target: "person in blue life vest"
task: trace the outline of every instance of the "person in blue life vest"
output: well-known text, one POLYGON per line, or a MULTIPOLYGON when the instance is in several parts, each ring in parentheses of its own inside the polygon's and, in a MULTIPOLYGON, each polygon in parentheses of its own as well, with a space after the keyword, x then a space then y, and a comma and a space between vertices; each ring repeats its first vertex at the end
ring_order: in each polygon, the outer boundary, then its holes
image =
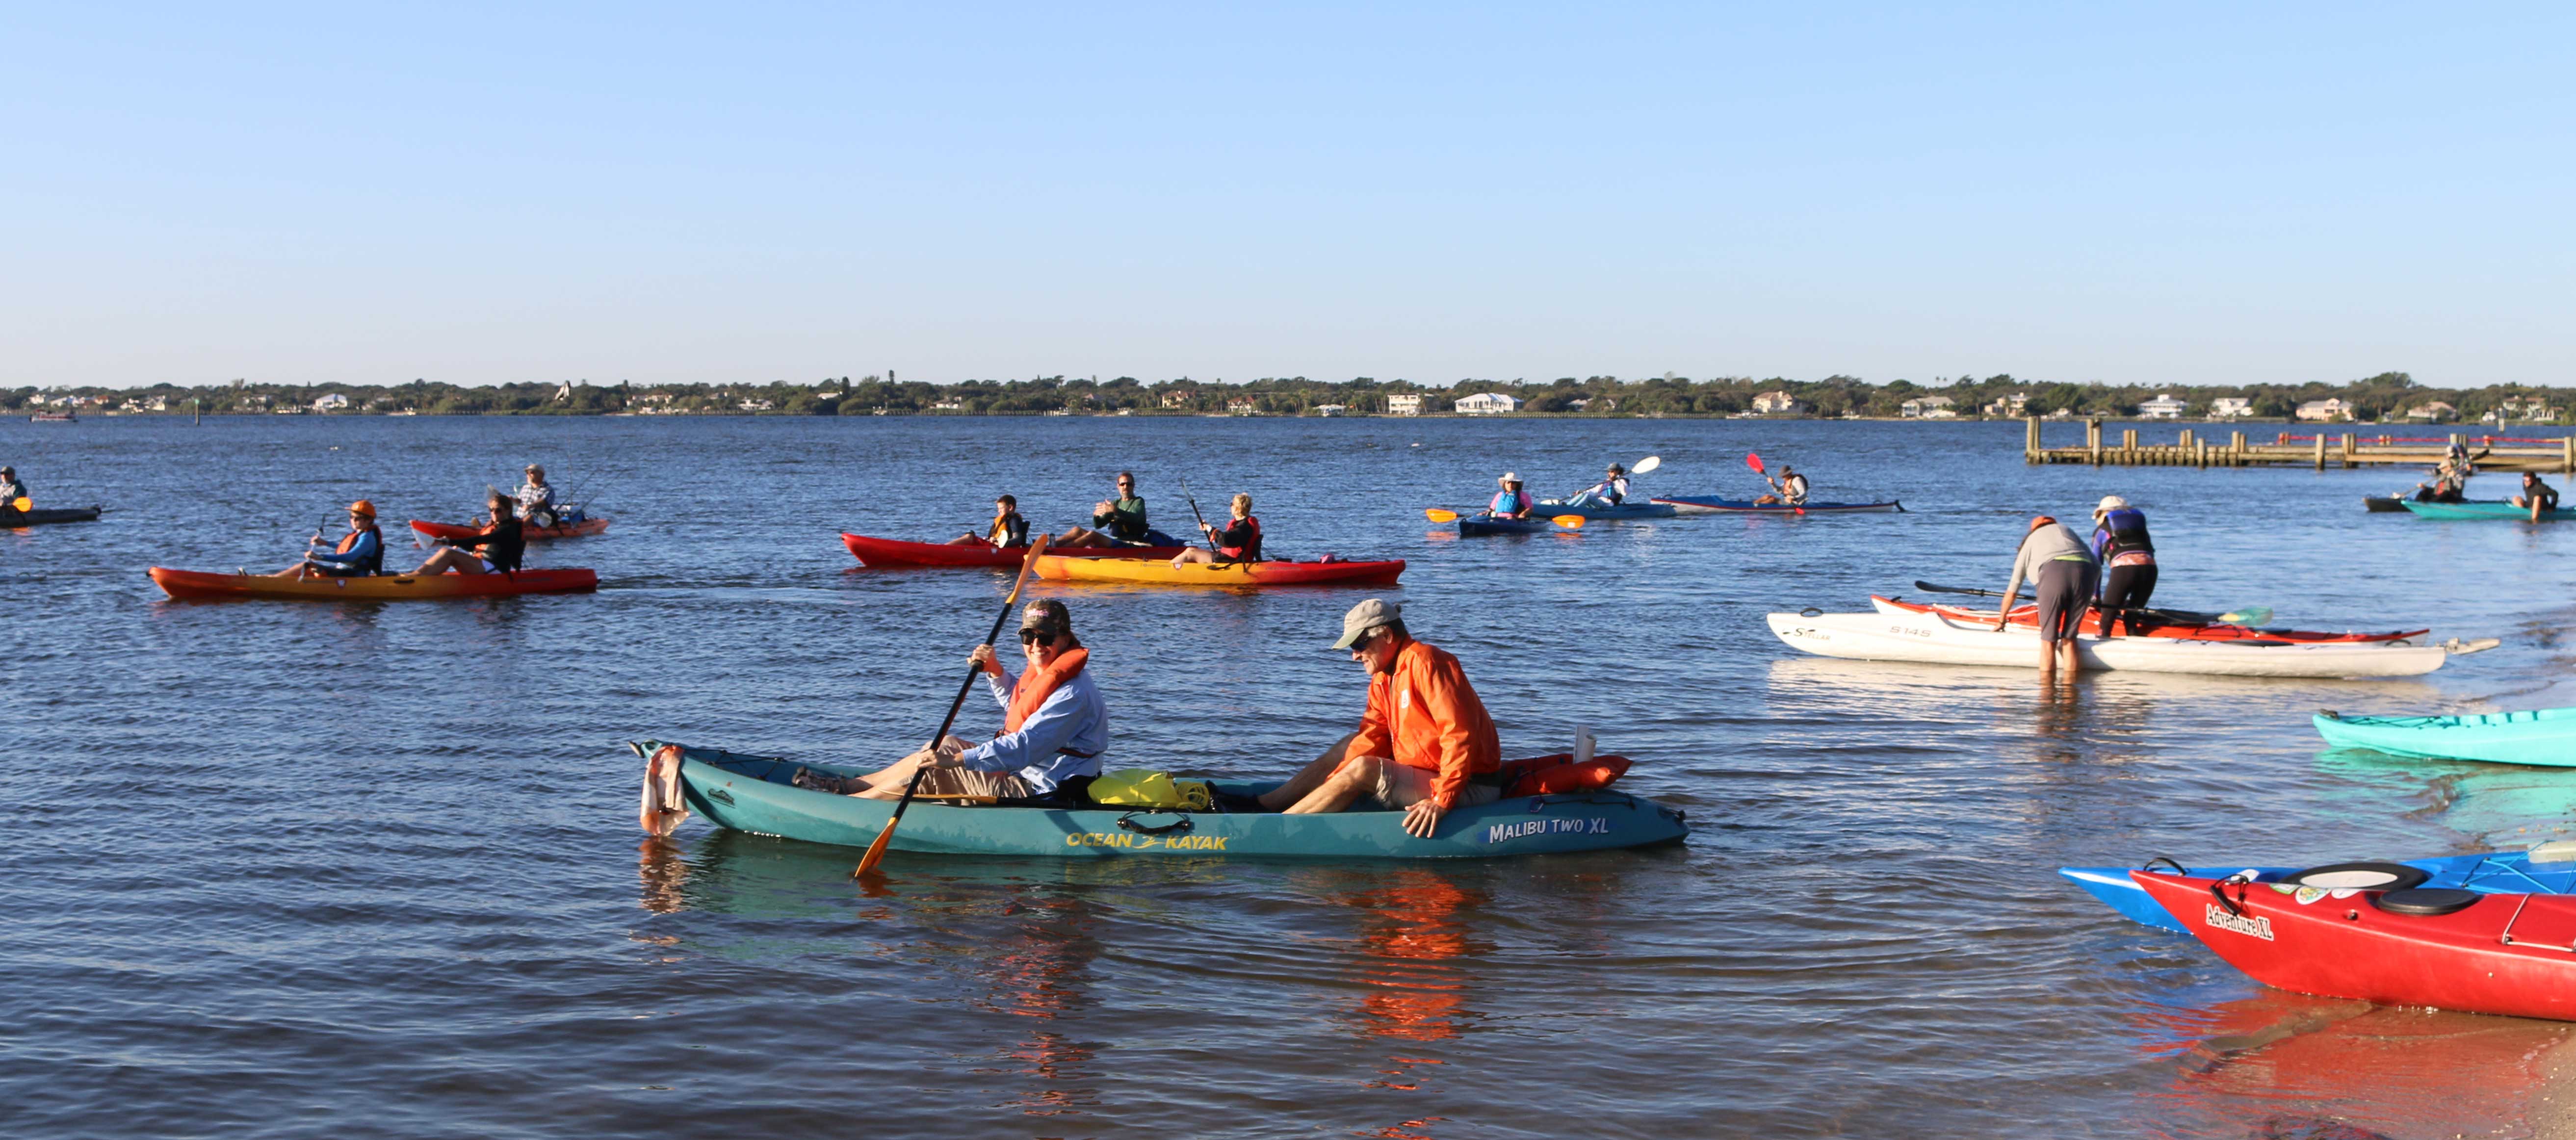
POLYGON ((1524 519, 1530 517, 1534 508, 1534 500, 1525 489, 1522 479, 1514 472, 1507 472, 1497 479, 1501 489, 1488 504, 1487 513, 1490 517, 1508 519, 1524 519))
POLYGON ((1590 505, 1618 507, 1630 493, 1630 481, 1623 465, 1613 462, 1607 469, 1604 480, 1568 499, 1568 505, 1579 507, 1590 505))
POLYGON ((2089 547, 2101 569, 2097 601, 2104 636, 2120 634, 2122 627, 2132 633, 2142 624, 2137 612, 2147 607, 2156 587, 2158 569, 2144 514, 2118 495, 2104 497, 2092 512, 2096 525, 2089 547))
POLYGON ((1263 536, 1259 520, 1251 514, 1252 500, 1248 493, 1238 493, 1231 499, 1229 520, 1223 528, 1202 522, 1201 528, 1213 550, 1191 546, 1173 559, 1171 565, 1175 568, 1191 564, 1206 564, 1222 561, 1230 563, 1261 561, 1263 536))
POLYGON ((381 574, 385 548, 377 523, 377 510, 370 501, 361 499, 348 507, 349 532, 328 553, 309 553, 296 563, 271 575, 279 577, 349 577, 381 574))

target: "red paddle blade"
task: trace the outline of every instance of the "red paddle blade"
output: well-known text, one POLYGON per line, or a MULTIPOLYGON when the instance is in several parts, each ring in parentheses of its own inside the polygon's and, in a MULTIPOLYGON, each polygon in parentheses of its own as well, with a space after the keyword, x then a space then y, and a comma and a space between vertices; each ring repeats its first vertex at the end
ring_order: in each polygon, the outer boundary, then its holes
POLYGON ((1758 473, 1767 474, 1765 467, 1758 453, 1747 453, 1746 460, 1748 467, 1758 473))

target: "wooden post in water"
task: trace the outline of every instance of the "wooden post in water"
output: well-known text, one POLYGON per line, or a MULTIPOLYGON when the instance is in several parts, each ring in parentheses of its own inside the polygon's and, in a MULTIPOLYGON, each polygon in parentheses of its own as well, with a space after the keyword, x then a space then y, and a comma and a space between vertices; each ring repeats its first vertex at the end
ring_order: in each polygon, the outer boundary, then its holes
POLYGON ((2231 433, 2230 449, 2231 453, 2231 466, 2247 466, 2247 443, 2245 433, 2240 430, 2231 433))
POLYGON ((2139 463, 2137 430, 2133 428, 2123 430, 2123 439, 2121 447, 2123 465, 2135 465, 2139 463))
POLYGON ((2325 437, 2321 430, 2314 438, 2314 461, 2316 469, 2322 471, 2325 467, 2325 437))
POLYGON ((2562 439, 2562 471, 2570 473, 2576 473, 2576 435, 2571 435, 2562 439))
POLYGON ((2344 469, 2351 469, 2357 466, 2355 461, 2357 453, 2355 436, 2348 432, 2341 435, 2341 448, 2343 465, 2344 469))
POLYGON ((2097 467, 2101 466, 2103 459, 2103 424, 2099 418, 2087 419, 2087 446, 2090 462, 2097 467))
POLYGON ((2043 462, 2043 452, 2041 442, 2041 420, 2039 416, 2034 415, 2026 417, 2026 437, 2025 454, 2027 463, 2035 464, 2043 462))

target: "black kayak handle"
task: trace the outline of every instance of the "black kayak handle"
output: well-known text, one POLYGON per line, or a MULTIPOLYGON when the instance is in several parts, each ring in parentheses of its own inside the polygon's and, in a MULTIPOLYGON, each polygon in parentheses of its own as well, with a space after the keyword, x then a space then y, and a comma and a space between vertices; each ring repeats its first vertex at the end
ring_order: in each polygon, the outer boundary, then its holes
POLYGON ((1145 835, 1161 835, 1176 832, 1188 832, 1194 828, 1194 821, 1185 813, 1171 823, 1158 826, 1147 825, 1136 822, 1137 811, 1121 815, 1116 824, 1120 829, 1145 835))

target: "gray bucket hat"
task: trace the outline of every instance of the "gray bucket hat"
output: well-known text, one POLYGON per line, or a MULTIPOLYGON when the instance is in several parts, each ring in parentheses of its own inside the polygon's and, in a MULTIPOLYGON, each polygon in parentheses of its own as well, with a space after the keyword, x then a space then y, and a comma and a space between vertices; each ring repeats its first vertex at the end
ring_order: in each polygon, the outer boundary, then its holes
POLYGON ((1344 615, 1342 636, 1333 644, 1332 649, 1347 650, 1370 630, 1397 623, 1400 619, 1400 603, 1372 597, 1359 603, 1344 615))

